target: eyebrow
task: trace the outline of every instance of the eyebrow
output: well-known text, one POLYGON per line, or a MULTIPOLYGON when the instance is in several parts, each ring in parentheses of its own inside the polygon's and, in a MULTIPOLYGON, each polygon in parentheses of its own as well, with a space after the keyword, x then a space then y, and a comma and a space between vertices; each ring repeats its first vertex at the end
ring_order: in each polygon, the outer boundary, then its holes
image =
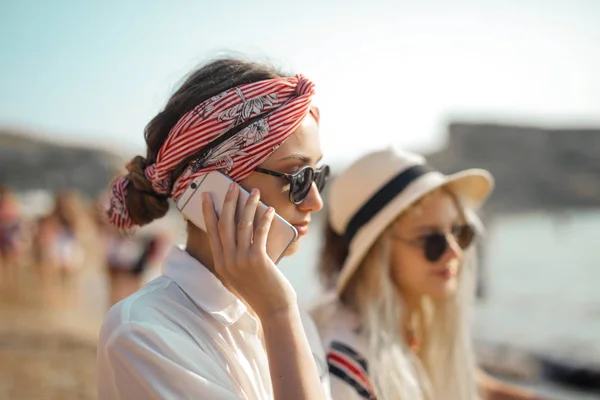
POLYGON ((431 225, 424 225, 416 227, 415 227, 412 231, 416 233, 431 232, 436 232, 440 230, 440 228, 439 226, 431 225))
MULTIPOLYGON (((300 154, 293 154, 279 159, 279 161, 284 161, 293 159, 294 160, 299 160, 303 162, 305 164, 311 164, 312 159, 310 157, 300 154)), ((316 161, 317 164, 323 158, 322 154, 316 161)))
MULTIPOLYGON (((441 227, 442 226, 438 225, 428 224, 429 225, 425 225, 419 226, 413 229, 413 231, 418 233, 427 232, 439 232, 441 227)), ((461 219, 462 218, 458 217, 452 221, 452 227, 461 224, 461 219)))

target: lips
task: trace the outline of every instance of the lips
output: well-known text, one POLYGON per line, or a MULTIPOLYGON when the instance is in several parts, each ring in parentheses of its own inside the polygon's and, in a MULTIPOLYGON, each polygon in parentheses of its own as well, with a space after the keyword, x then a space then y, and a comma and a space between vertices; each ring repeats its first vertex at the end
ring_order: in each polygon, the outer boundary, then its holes
POLYGON ((306 235, 308 232, 308 226, 310 221, 304 221, 304 222, 292 224, 297 231, 300 237, 301 236, 306 235))
POLYGON ((447 267, 437 270, 435 270, 434 273, 435 275, 447 280, 450 279, 456 275, 456 271, 451 268, 447 267))

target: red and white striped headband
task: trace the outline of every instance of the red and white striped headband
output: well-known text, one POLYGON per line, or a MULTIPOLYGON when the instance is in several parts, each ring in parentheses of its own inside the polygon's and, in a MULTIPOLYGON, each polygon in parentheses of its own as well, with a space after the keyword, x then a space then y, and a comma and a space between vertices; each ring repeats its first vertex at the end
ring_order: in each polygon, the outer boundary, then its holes
MULTIPOLYGON (((241 85, 225 91, 203 102, 184 115, 171 130, 157 156, 156 163, 149 165, 145 171, 146 178, 151 181, 155 193, 177 199, 192 180, 198 176, 214 170, 221 170, 238 183, 245 178, 295 132, 309 112, 319 121, 319 111, 311 104, 314 93, 314 83, 299 73, 294 77, 272 79, 241 85), (171 182, 171 172, 182 160, 195 154, 210 144, 213 146, 200 158, 193 161, 183 172, 175 182, 171 182), (228 136, 229 130, 263 115, 235 134, 228 136), (215 139, 221 142, 216 145, 215 139)), ((127 187, 129 183, 126 175, 113 182, 110 200, 110 222, 120 229, 130 229, 135 225, 130 217, 125 200, 127 187)))

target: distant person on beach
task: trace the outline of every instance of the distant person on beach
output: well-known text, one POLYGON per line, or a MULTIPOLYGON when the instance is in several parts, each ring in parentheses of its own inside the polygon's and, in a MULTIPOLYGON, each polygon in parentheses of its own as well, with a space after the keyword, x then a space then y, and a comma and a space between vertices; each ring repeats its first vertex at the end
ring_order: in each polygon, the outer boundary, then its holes
POLYGON ((330 189, 325 237, 318 270, 329 294, 316 303, 312 313, 326 350, 333 400, 373 399, 384 400, 416 400, 531 399, 530 395, 504 385, 477 371, 469 329, 469 306, 474 295, 476 254, 474 243, 481 224, 475 213, 493 190, 493 178, 486 170, 471 169, 448 176, 436 171, 419 155, 392 148, 385 148, 366 154, 335 178, 330 189))
POLYGON ((86 223, 88 216, 84 209, 80 195, 76 191, 67 190, 56 193, 54 207, 50 213, 40 218, 37 222, 34 244, 34 253, 37 266, 44 280, 56 276, 66 277, 71 275, 82 267, 85 259, 85 251, 84 230, 91 227, 86 223))
POLYGON ((142 287, 144 280, 144 274, 155 261, 160 253, 162 248, 165 244, 163 235, 157 233, 140 237, 119 237, 115 235, 109 237, 106 246, 106 266, 109 279, 109 286, 110 288, 109 299, 111 306, 132 294, 142 287))
POLYGON ((26 249, 26 239, 25 235, 24 222, 22 218, 20 206, 11 189, 7 186, 1 184, 0 189, 0 283, 4 283, 10 285, 16 283, 16 276, 18 265, 23 254, 26 249))
POLYGON ((150 266, 156 263, 166 244, 166 236, 160 233, 147 234, 143 236, 139 235, 124 235, 114 225, 110 224, 106 216, 106 210, 108 206, 108 199, 101 198, 93 215, 96 227, 100 260, 108 276, 109 295, 108 302, 109 307, 132 294, 142 287, 144 280, 144 275, 150 266))
MULTIPOLYGON (((169 100, 166 106, 146 127, 147 156, 136 156, 127 166, 129 173, 112 184, 109 215, 111 223, 123 231, 146 224, 167 214, 170 199, 177 200, 193 179, 212 171, 222 171, 237 183, 230 186, 219 219, 210 196, 204 196, 202 203, 207 232, 187 222, 187 246, 173 248, 164 261, 162 275, 113 307, 106 316, 100 334, 98 348, 98 394, 100 400, 156 398, 165 399, 237 399, 316 400, 329 398, 328 379, 323 351, 312 321, 300 311, 294 289, 266 253, 266 238, 275 212, 297 227, 300 234, 305 234, 312 214, 324 206, 320 195, 328 174, 328 167, 316 167, 321 157, 318 110, 313 106, 314 83, 302 75, 286 76, 265 65, 233 59, 221 59, 209 63, 192 73, 169 100), (239 213, 239 223, 234 222, 240 185, 252 194, 239 213), (259 199, 272 208, 257 222, 252 222, 259 199)), ((299 244, 296 240, 287 253, 292 254, 299 244)))

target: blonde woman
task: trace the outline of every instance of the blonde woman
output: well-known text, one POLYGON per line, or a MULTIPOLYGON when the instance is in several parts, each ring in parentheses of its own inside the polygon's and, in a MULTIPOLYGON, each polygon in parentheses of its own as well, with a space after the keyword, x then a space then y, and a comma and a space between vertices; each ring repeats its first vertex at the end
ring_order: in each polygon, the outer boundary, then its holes
POLYGON ((494 178, 485 170, 473 169, 446 176, 430 168, 422 156, 389 148, 368 154, 355 162, 333 181, 329 199, 328 225, 319 270, 323 282, 334 294, 315 307, 313 315, 328 354, 333 399, 338 400, 367 399, 392 400, 465 400, 485 398, 522 399, 531 397, 488 378, 479 379, 473 356, 467 311, 474 291, 475 274, 475 247, 473 243, 480 224, 475 213, 492 191, 494 178))

